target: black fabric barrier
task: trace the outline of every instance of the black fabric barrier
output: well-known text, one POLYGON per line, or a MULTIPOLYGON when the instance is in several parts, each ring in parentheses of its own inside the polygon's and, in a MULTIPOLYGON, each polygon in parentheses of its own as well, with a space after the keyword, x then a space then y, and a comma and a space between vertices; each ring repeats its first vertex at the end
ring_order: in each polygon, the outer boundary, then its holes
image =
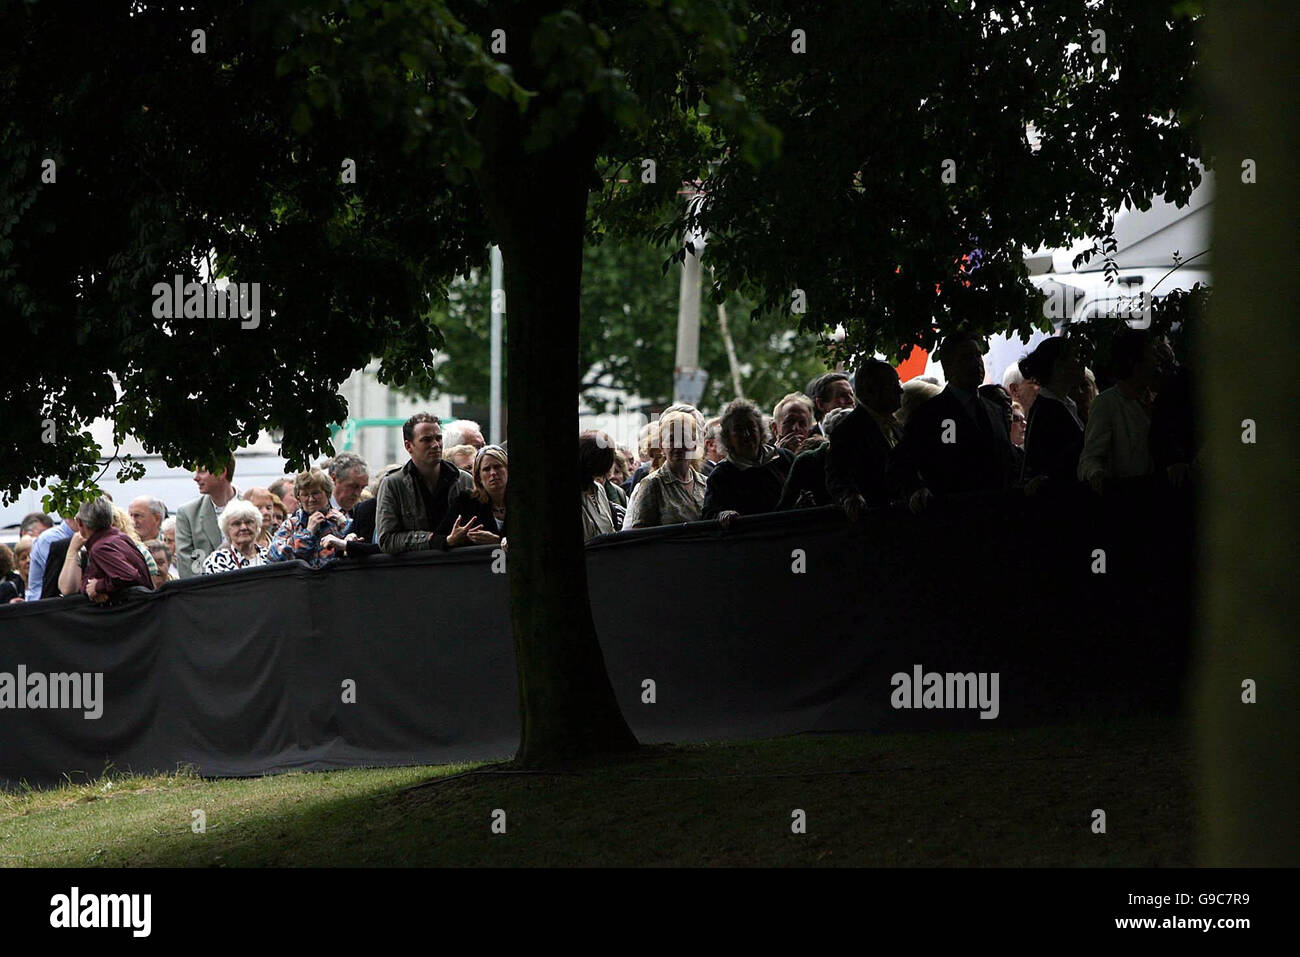
MULTIPOLYGON (((920 517, 898 508, 874 511, 852 526, 834 508, 739 519, 726 533, 713 522, 603 536, 587 548, 592 605, 611 679, 628 721, 643 741, 730 739, 823 731, 988 728, 1176 708, 1188 662, 1193 546, 1190 496, 1152 483, 1133 483, 1099 498, 1081 489, 1057 497, 989 496, 937 504, 920 517), (980 719, 980 708, 894 708, 893 674, 997 672, 998 717, 980 719), (1097 549, 1104 550, 1105 573, 1095 572, 1097 549)), ((316 571, 296 562, 174 583, 105 609, 78 597, 0 608, 0 782, 41 784, 105 770, 161 771, 187 763, 208 776, 243 776, 286 770, 438 763, 509 756, 517 745, 519 722, 506 578, 485 547, 397 557, 376 556, 316 571), (15 690, 20 667, 32 674, 103 673, 102 716, 88 720, 82 708, 18 708, 3 693, 15 690), (355 702, 344 702, 346 681, 354 682, 355 702)))

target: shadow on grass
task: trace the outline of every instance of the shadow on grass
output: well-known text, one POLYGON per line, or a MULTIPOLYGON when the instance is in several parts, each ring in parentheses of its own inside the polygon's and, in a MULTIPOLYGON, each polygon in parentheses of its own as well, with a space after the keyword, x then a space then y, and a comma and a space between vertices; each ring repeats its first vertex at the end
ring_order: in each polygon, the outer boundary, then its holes
POLYGON ((227 829, 211 817, 207 834, 153 835, 117 849, 123 864, 168 866, 1183 866, 1193 863, 1190 748, 1182 724, 1168 719, 1137 719, 1114 723, 1013 731, 813 736, 728 744, 648 747, 630 758, 545 773, 494 765, 412 786, 388 786, 343 797, 308 795, 267 814, 250 814, 227 829), (1098 835, 1091 828, 1094 808, 1106 810, 1108 832, 1098 835), (505 833, 493 833, 494 812, 504 812, 505 833), (792 831, 796 811, 803 811, 806 833, 792 831))

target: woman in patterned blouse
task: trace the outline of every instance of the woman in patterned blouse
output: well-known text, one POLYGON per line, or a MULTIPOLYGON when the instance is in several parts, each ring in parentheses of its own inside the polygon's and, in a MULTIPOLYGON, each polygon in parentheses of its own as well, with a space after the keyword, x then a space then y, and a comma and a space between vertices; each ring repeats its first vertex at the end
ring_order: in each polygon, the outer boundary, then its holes
POLYGON ((314 567, 321 567, 342 556, 347 540, 360 538, 350 534, 351 522, 341 511, 330 507, 330 498, 333 491, 333 482, 327 473, 314 468, 295 475, 294 491, 299 507, 277 530, 269 552, 269 560, 273 562, 301 560, 314 567))
POLYGON ((257 539, 263 520, 260 510, 250 502, 237 499, 228 504, 218 520, 223 536, 223 544, 203 561, 201 573, 206 575, 225 572, 266 564, 268 557, 267 548, 258 544, 257 539))

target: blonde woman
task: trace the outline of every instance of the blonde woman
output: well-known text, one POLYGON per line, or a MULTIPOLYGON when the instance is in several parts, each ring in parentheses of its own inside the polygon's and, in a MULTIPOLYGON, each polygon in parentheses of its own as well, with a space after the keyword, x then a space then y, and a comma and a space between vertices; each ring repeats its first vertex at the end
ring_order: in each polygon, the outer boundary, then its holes
POLYGON ((460 492, 437 531, 437 538, 445 538, 447 549, 468 545, 497 544, 506 540, 506 493, 508 482, 508 457, 506 451, 497 445, 486 445, 476 452, 470 469, 474 485, 473 490, 460 492))
POLYGON ((664 415, 658 422, 657 445, 664 459, 663 464, 645 477, 634 490, 623 526, 624 530, 699 521, 706 491, 704 479, 699 471, 703 456, 703 442, 699 424, 695 416, 683 411, 674 411, 664 415))

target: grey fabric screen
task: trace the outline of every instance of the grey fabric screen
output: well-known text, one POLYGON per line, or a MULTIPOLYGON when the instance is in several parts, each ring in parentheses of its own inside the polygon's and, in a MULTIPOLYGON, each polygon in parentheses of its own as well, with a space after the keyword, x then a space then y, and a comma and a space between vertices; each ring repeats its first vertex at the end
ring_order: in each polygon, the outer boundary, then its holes
MULTIPOLYGON (((726 739, 821 731, 1004 727, 1177 706, 1189 656, 1192 541, 1190 496, 1150 483, 1133 483, 1100 500, 1082 490, 1052 499, 993 495, 938 505, 920 517, 896 509, 875 511, 853 527, 833 508, 742 519, 726 534, 709 522, 596 539, 587 549, 592 605, 612 682, 630 724, 643 741, 726 739), (926 672, 999 674, 998 717, 981 720, 978 709, 895 708, 894 676, 919 666, 926 672), (654 681, 655 703, 642 701, 645 680, 654 681), (1104 552, 1105 573, 1097 572, 1097 549, 1104 552)), ((168 771, 185 762, 210 776, 252 775, 285 770, 434 763, 511 756, 517 744, 519 722, 506 575, 493 572, 490 548, 344 562, 322 571, 293 563, 170 584, 156 593, 139 592, 119 607, 100 608, 79 597, 0 608, 0 783, 43 783, 104 770, 168 771), (103 673, 102 715, 87 720, 83 708, 17 707, 16 697, 33 704, 31 675, 103 673), (350 680, 356 701, 343 701, 350 680)))

